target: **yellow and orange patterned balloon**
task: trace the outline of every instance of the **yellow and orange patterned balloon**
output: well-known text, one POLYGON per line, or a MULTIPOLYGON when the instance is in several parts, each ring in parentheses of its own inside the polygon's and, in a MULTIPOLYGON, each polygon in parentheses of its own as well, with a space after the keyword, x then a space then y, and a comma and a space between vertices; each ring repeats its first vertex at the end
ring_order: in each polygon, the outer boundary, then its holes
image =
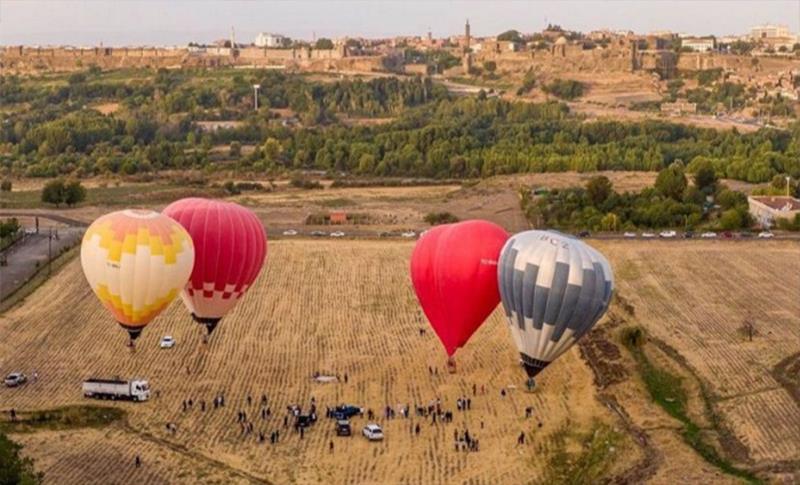
POLYGON ((194 247, 191 238, 182 226, 167 216, 148 210, 122 210, 102 216, 93 222, 84 235, 81 248, 81 261, 84 273, 93 291, 122 327, 129 332, 132 343, 139 335, 144 327, 169 305, 185 286, 192 271, 194 263, 194 247))

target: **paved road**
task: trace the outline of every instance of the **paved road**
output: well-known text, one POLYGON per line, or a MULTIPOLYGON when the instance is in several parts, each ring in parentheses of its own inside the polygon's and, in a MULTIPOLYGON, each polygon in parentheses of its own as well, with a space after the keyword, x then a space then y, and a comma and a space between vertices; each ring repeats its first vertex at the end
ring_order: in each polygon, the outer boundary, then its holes
POLYGON ((85 229, 80 226, 58 229, 58 239, 53 239, 49 248, 47 231, 43 231, 39 234, 27 235, 6 252, 7 266, 0 266, 0 301, 4 301, 9 295, 32 276, 34 275, 38 268, 47 264, 49 249, 54 257, 58 255, 62 248, 70 247, 78 243, 85 229))
POLYGON ((0 210, 0 218, 13 217, 37 217, 51 220, 71 226, 86 226, 86 223, 78 220, 69 218, 56 213, 32 210, 0 210))

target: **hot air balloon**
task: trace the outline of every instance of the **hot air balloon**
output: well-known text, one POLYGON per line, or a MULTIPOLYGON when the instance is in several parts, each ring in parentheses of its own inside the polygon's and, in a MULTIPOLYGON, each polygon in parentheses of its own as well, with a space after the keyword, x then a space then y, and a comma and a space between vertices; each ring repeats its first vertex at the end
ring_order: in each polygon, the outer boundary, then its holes
POLYGON ((81 249, 81 261, 84 273, 90 286, 103 305, 111 312, 116 320, 129 334, 131 348, 145 326, 167 307, 185 285, 194 265, 194 248, 189 234, 173 220, 156 212, 145 210, 124 210, 101 216, 90 225, 83 238, 81 249))
POLYGON ((232 309, 257 277, 264 263, 267 250, 267 241, 263 225, 253 212, 234 203, 198 198, 187 198, 176 201, 164 209, 163 213, 181 224, 190 234, 195 244, 195 265, 188 283, 180 295, 195 321, 206 326, 209 336, 213 331, 221 318, 232 309))
POLYGON ((453 354, 462 347, 496 307, 499 302, 496 271, 499 253, 508 235, 501 227, 486 221, 472 220, 458 223, 437 226, 425 232, 417 242, 411 257, 411 278, 419 302, 430 323, 444 346, 448 356, 448 365, 454 370, 453 354))
POLYGON ((599 252, 581 241, 557 232, 533 230, 514 235, 506 243, 501 252, 497 275, 501 298, 511 333, 520 353, 522 362, 532 385, 534 377, 590 330, 606 311, 613 291, 613 275, 608 262, 599 252))

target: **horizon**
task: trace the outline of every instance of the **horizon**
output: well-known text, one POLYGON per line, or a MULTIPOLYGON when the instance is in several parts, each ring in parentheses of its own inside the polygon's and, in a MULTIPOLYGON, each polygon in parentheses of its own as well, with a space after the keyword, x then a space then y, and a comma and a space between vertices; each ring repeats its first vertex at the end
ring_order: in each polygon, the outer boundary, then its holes
POLYGON ((325 37, 334 39, 344 37, 383 38, 426 35, 430 28, 435 39, 463 34, 465 20, 469 19, 473 36, 488 37, 512 29, 525 33, 541 31, 548 23, 561 25, 564 29, 585 32, 604 29, 633 31, 639 34, 662 30, 693 35, 743 35, 753 26, 767 23, 787 26, 792 33, 800 31, 800 0, 738 1, 700 1, 660 0, 646 3, 627 0, 554 2, 550 1, 527 2, 510 0, 494 2, 472 1, 401 2, 395 1, 371 2, 354 0, 330 2, 315 0, 300 2, 238 1, 225 2, 211 0, 199 2, 154 0, 149 2, 65 0, 60 2, 0 0, 0 45, 100 45, 115 46, 134 45, 179 46, 192 42, 209 43, 221 38, 228 38, 233 27, 237 43, 250 44, 259 32, 277 33, 301 40, 325 37), (726 4, 725 15, 721 19, 718 13, 721 4, 726 4), (686 15, 686 8, 693 9, 692 15, 686 15))

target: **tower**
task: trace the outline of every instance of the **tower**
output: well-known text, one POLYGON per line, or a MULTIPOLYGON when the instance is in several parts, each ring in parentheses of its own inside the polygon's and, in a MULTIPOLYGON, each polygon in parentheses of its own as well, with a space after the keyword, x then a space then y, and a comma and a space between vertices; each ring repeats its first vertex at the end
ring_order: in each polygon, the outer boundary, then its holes
POLYGON ((471 41, 470 32, 470 26, 468 18, 465 24, 465 35, 463 51, 464 51, 462 61, 464 74, 469 74, 471 67, 471 52, 470 45, 471 41))

